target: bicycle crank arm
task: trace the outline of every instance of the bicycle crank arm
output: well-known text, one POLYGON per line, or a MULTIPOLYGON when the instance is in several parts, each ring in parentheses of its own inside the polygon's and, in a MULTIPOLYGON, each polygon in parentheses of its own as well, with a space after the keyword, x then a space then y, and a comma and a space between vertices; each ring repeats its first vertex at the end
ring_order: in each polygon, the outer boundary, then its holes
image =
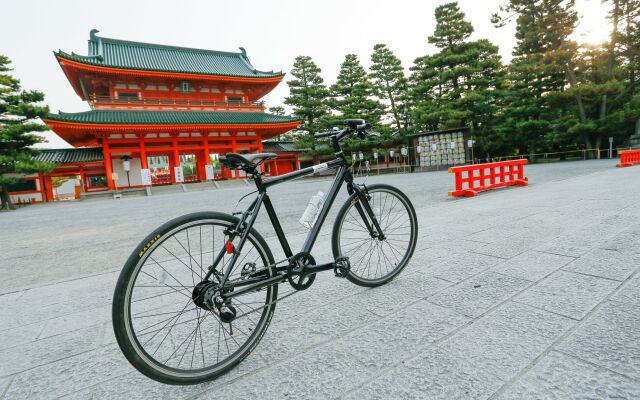
POLYGON ((335 262, 331 262, 329 263, 317 265, 305 266, 303 273, 305 276, 310 274, 317 273, 323 271, 329 270, 333 270, 335 266, 335 262))

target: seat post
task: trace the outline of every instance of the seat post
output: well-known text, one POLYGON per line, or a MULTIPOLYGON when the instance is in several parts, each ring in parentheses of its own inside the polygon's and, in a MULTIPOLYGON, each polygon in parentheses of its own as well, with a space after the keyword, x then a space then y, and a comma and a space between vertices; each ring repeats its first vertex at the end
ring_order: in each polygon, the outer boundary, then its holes
POLYGON ((259 193, 265 193, 266 191, 266 187, 264 187, 262 179, 262 175, 259 170, 258 172, 258 167, 256 166, 251 174, 252 174, 253 179, 257 189, 259 193))

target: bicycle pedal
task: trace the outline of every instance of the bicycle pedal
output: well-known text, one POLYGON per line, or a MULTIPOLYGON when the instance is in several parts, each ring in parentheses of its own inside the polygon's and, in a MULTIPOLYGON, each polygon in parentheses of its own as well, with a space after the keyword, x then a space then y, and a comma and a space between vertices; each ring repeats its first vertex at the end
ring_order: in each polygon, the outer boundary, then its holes
POLYGON ((345 278, 349 273, 351 268, 350 264, 349 259, 348 257, 339 257, 335 260, 334 267, 334 272, 335 276, 341 278, 345 278))

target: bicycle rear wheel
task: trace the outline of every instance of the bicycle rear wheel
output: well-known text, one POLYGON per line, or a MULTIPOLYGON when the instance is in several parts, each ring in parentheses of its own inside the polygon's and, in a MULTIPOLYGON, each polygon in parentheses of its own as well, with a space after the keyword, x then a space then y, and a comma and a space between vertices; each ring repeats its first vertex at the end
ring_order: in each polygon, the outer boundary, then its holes
POLYGON ((415 249, 417 238, 418 226, 415 211, 408 197, 397 188, 382 184, 374 184, 367 187, 369 198, 368 202, 379 224, 384 235, 382 240, 371 235, 356 207, 361 201, 356 194, 352 195, 338 212, 332 235, 332 248, 334 257, 349 257, 351 269, 347 276, 350 281, 361 286, 372 287, 379 286, 390 281, 404 269, 409 261, 415 249))
MULTIPOLYGON (((141 242, 125 264, 116 286, 112 312, 114 331, 121 350, 134 367, 150 378, 164 383, 186 385, 211 380, 228 371, 245 358, 259 342, 269 324, 273 314, 277 297, 277 285, 258 291, 251 291, 232 299, 226 310, 233 308, 234 318, 231 322, 216 307, 203 307, 202 300, 206 289, 216 287, 230 260, 227 253, 215 269, 211 283, 201 283, 213 261, 228 240, 226 230, 236 225, 237 218, 221 213, 204 212, 186 215, 166 223, 141 242)), ((252 228, 227 283, 239 282, 248 275, 243 270, 264 271, 265 277, 274 276, 273 257, 263 238, 252 228)))

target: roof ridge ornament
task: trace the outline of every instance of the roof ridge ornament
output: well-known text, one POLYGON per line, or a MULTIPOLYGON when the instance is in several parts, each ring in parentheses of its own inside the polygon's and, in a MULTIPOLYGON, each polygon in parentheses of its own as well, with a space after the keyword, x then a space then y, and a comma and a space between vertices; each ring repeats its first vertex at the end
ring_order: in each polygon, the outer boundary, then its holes
POLYGON ((98 38, 96 34, 100 32, 99 30, 94 28, 90 30, 90 38, 93 42, 94 41, 98 40, 98 38))

